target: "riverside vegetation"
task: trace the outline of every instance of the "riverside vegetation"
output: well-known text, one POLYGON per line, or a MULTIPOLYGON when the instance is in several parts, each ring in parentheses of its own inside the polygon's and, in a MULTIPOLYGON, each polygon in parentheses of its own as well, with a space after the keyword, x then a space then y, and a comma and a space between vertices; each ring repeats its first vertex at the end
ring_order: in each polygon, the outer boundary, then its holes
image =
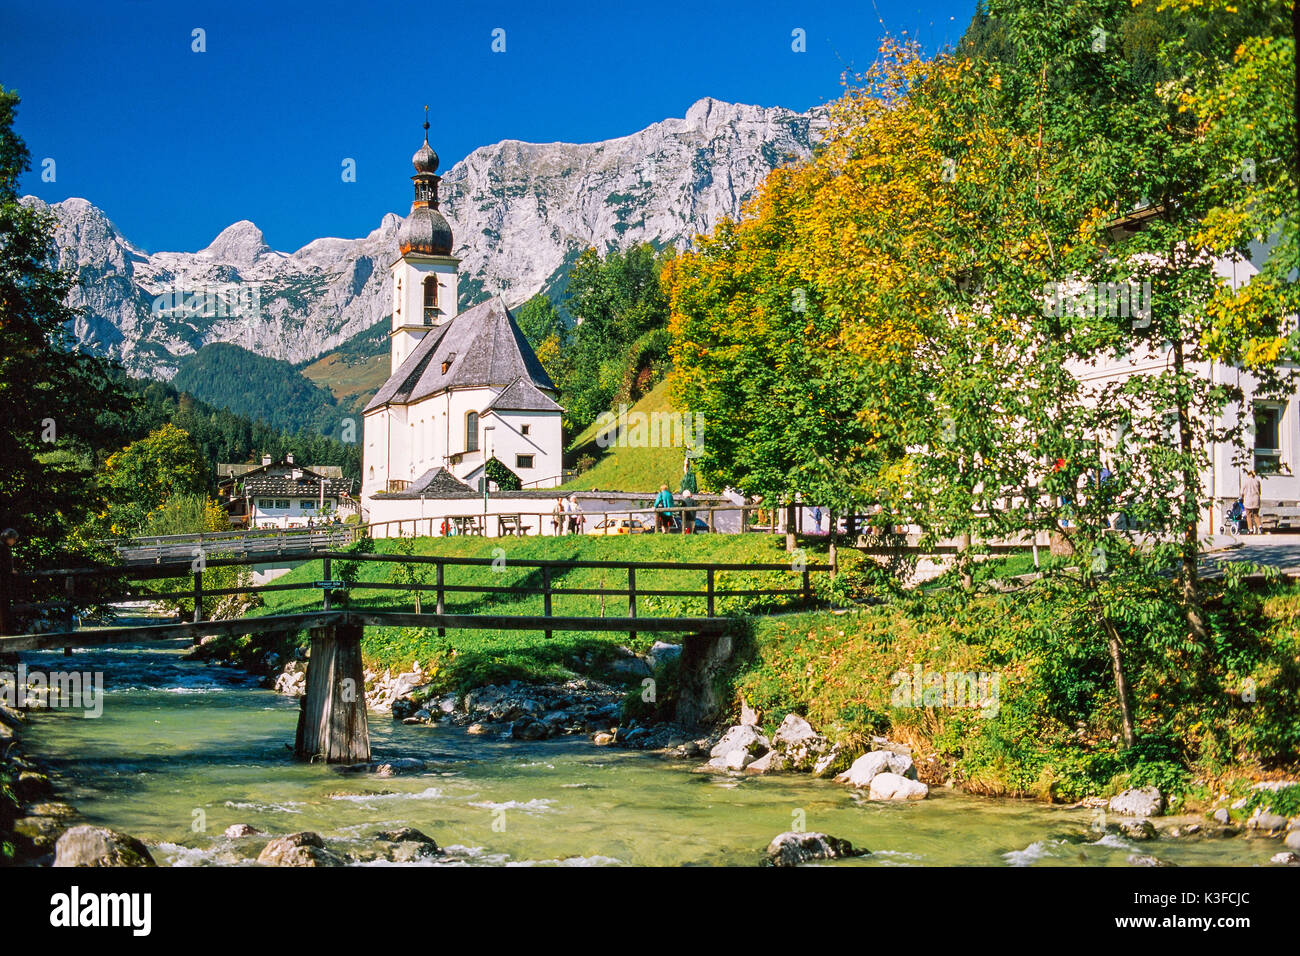
MULTIPOLYGON (((1300 752, 1300 584, 1247 578, 1243 567, 1206 580, 1210 644, 1190 643, 1173 583, 1115 581, 1132 613, 1116 624, 1124 652, 1137 742, 1126 747, 1105 636, 1097 629, 1091 590, 1074 581, 1069 558, 1038 581, 1006 580, 989 561, 988 587, 899 590, 888 583, 880 567, 856 551, 841 548, 838 576, 813 575, 821 609, 797 611, 743 597, 719 599, 719 612, 738 616, 738 651, 719 681, 723 727, 752 711, 770 736, 788 713, 800 714, 851 756, 870 750, 873 736, 909 744, 921 779, 933 786, 951 783, 971 793, 1071 801, 1156 785, 1174 807, 1207 805, 1224 792, 1242 796, 1256 780, 1293 775, 1300 752), (995 708, 936 696, 899 697, 900 675, 994 675, 995 708)), ((424 628, 368 628, 362 645, 367 667, 376 672, 420 666, 422 695, 460 693, 489 684, 558 682, 589 676, 627 684, 622 717, 650 724, 673 717, 675 663, 658 664, 656 700, 642 700, 642 672, 623 666, 629 652, 645 654, 652 637, 626 649, 627 634, 556 633, 550 643, 529 632, 449 631, 445 639, 424 628)), ((779 562, 789 560, 778 537, 753 534, 741 536, 582 538, 507 540, 464 538, 361 542, 377 551, 489 558, 507 556, 492 584, 525 584, 533 569, 511 567, 510 560, 545 558, 779 562)), ((305 643, 305 635, 285 635, 278 646, 256 645, 247 638, 210 640, 203 654, 257 668, 272 649, 283 662, 305 643)), ((452 612, 534 613, 540 610, 540 597, 452 595, 447 602, 452 612)), ((396 591, 356 591, 351 603, 415 606, 387 566, 361 565, 362 580, 393 583, 396 591)), ((622 615, 626 605, 594 596, 556 597, 556 613, 622 615)), ((596 569, 574 569, 554 577, 555 587, 624 587, 621 575, 596 569)), ((718 588, 794 586, 799 575, 719 574, 718 588)), ((639 608, 644 614, 702 614, 702 598, 645 598, 639 608)), ((637 583, 649 589, 701 587, 698 572, 642 572, 637 583)), ((308 609, 318 598, 309 591, 269 593, 259 614, 308 609)), ((283 580, 318 580, 323 569, 309 561, 283 580)), ((482 569, 448 568, 448 584, 471 583, 482 569)), ((824 538, 801 555, 810 563, 824 560, 824 538)))

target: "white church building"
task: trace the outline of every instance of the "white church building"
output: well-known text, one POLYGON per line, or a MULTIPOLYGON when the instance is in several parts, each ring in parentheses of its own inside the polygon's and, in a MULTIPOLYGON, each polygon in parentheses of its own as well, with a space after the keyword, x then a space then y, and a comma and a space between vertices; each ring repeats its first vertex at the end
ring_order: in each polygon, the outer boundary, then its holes
POLYGON ((400 518, 399 499, 436 482, 445 486, 448 476, 464 483, 466 492, 483 487, 485 465, 493 457, 519 477, 525 489, 553 488, 562 481, 561 409, 556 389, 502 299, 493 298, 458 313, 458 259, 453 256, 452 228, 439 210, 438 156, 429 145, 426 119, 424 143, 414 155, 414 202, 398 233, 398 258, 392 263, 391 375, 363 412, 362 506, 374 521, 378 512, 400 518))

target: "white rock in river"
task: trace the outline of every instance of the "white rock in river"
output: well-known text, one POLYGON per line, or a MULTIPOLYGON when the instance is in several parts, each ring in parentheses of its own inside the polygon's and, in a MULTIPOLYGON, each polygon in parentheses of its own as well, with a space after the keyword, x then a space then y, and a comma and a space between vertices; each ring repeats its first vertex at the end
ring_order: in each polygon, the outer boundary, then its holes
POLYGON ((777 731, 772 738, 773 749, 781 753, 790 769, 801 771, 811 771, 819 758, 829 748, 829 743, 824 736, 816 732, 806 719, 795 714, 787 714, 777 731))
POLYGON ((53 867, 151 867, 156 865, 147 849, 140 840, 109 828, 82 825, 70 828, 57 839, 53 867))
POLYGON ((869 792, 869 797, 874 800, 918 800, 928 797, 928 785, 891 772, 883 772, 875 775, 871 781, 869 792))
POLYGON ((874 751, 857 758, 847 771, 835 777, 836 782, 844 783, 861 788, 869 787, 876 776, 882 773, 890 773, 916 780, 917 773, 910 757, 888 751, 874 751))
POLYGON ((753 726, 737 725, 730 728, 711 750, 710 755, 715 758, 724 757, 736 750, 742 750, 756 758, 771 749, 770 741, 753 726))
POLYGON ((1300 851, 1300 830, 1292 830, 1287 833, 1284 843, 1289 849, 1300 851))
POLYGON ((1144 817, 1163 815, 1165 807, 1165 800, 1157 787, 1150 787, 1129 789, 1110 799, 1109 808, 1112 812, 1125 815, 1144 817))

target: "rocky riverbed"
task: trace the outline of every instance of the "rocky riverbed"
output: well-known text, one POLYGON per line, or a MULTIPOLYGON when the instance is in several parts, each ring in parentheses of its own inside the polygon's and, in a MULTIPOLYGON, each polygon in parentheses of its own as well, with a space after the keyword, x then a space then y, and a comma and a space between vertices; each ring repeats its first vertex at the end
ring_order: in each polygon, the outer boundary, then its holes
MULTIPOLYGON (((589 678, 540 685, 499 683, 456 695, 433 693, 434 682, 420 669, 366 675, 375 758, 369 765, 324 770, 286 758, 297 708, 258 689, 229 669, 198 664, 160 665, 152 654, 103 653, 100 666, 123 669, 102 720, 52 719, 11 709, 0 712, 8 737, 7 761, 21 785, 22 806, 14 829, 27 861, 71 866, 110 861, 118 865, 267 865, 284 866, 488 864, 515 861, 571 863, 737 863, 870 865, 899 860, 943 865, 1114 862, 1143 866, 1225 863, 1300 864, 1300 819, 1273 812, 1271 802, 1282 783, 1261 783, 1252 797, 1222 795, 1203 813, 1170 815, 1164 795, 1147 788, 1065 807, 962 796, 899 742, 874 737, 849 750, 796 714, 787 714, 769 735, 753 713, 706 733, 622 717, 623 688, 589 678), (23 756, 15 746, 19 730, 43 743, 38 756, 23 756), (191 827, 195 812, 207 815, 210 833, 191 827), (929 822, 920 829, 909 823, 918 812, 929 822), (101 773, 123 782, 100 787, 101 773)), ((294 695, 294 661, 277 669, 271 681, 294 695)))

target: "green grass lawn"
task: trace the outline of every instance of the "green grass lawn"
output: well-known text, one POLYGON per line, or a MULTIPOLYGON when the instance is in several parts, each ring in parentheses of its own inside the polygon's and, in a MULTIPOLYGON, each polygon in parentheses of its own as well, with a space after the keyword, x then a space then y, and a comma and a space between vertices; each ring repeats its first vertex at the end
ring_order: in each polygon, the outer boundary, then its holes
MULTIPOLYGON (((665 483, 675 490, 680 485, 684 452, 683 448, 668 448, 600 447, 596 442, 601 429, 598 424, 593 424, 574 439, 570 446, 570 454, 573 458, 589 455, 597 459, 596 464, 562 487, 574 490, 598 489, 654 493, 665 483)), ((628 410, 637 413, 669 412, 674 410, 668 399, 668 385, 666 381, 656 386, 628 410)))
MULTIPOLYGON (((439 639, 435 628, 367 627, 362 651, 369 667, 409 670, 414 660, 435 673, 435 683, 450 690, 506 679, 553 680, 595 670, 622 644, 643 652, 656 639, 679 639, 671 635, 639 633, 634 643, 627 632, 555 632, 549 643, 539 631, 452 630, 439 639)), ((605 560, 790 564, 780 536, 744 535, 482 538, 475 537, 421 538, 412 541, 415 554, 499 559, 499 567, 448 567, 444 584, 541 587, 541 570, 512 563, 527 560, 605 560)), ((448 614, 541 615, 542 595, 505 595, 450 592, 445 600, 448 614)), ((618 595, 557 595, 551 608, 554 615, 626 617, 627 597, 618 595)), ((793 571, 718 572, 715 590, 800 587, 801 575, 793 571)), ((617 569, 579 568, 552 575, 552 588, 626 589, 627 572, 617 569)), ((705 597, 638 596, 637 614, 643 617, 705 616, 705 597)), ((637 572, 637 590, 705 590, 704 571, 666 569, 637 572)), ((253 615, 284 614, 320 609, 320 590, 269 592, 253 615)), ((354 588, 348 602, 350 607, 414 611, 413 591, 354 588)), ((715 610, 719 615, 776 610, 791 603, 783 598, 717 595, 715 610)), ((361 563, 359 582, 386 583, 395 581, 396 563, 361 563)), ((319 581, 323 576, 322 561, 310 561, 277 580, 276 584, 319 581)), ((396 541, 382 540, 374 543, 378 553, 395 553, 396 541)), ((435 601, 434 592, 421 592, 422 611, 431 612, 435 601)), ((808 549, 808 563, 824 563, 825 554, 808 549)), ((425 565, 427 584, 434 581, 434 567, 425 565)))

